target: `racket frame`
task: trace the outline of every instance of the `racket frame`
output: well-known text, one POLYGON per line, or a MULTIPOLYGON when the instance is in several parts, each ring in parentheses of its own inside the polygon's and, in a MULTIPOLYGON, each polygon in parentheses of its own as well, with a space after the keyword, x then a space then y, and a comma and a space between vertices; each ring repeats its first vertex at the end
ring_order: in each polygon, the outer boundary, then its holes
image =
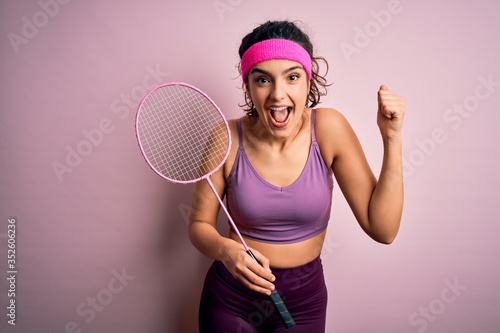
POLYGON ((206 179, 213 174, 223 166, 229 155, 232 142, 230 129, 227 120, 215 102, 205 93, 193 85, 181 82, 170 82, 161 84, 154 88, 145 95, 138 107, 135 122, 135 127, 136 137, 139 144, 139 147, 144 158, 151 169, 161 177, 171 182, 185 184, 195 183, 203 179, 206 179), (169 86, 182 86, 191 89, 205 97, 214 107, 220 115, 223 122, 227 130, 228 144, 228 148, 226 153, 220 164, 213 169, 213 170, 198 178, 184 181, 170 178, 164 175, 158 170, 155 167, 149 160, 141 144, 141 140, 139 132, 139 120, 141 111, 143 105, 150 96, 159 89, 169 86))

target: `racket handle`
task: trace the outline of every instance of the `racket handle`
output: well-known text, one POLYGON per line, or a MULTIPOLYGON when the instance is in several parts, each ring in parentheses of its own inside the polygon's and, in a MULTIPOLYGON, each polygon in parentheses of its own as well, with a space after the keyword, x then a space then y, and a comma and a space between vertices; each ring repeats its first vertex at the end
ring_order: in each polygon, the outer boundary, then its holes
POLYGON ((286 328, 290 328, 294 326, 295 326, 295 322, 293 318, 287 309, 286 306, 281 298, 280 294, 275 290, 273 290, 270 296, 271 299, 279 313, 282 320, 286 328))
MULTIPOLYGON (((276 292, 276 289, 271 292, 270 298, 273 303, 278 311, 283 322, 286 328, 290 328, 294 326, 295 326, 295 322, 293 318, 287 309, 281 297, 277 291, 276 292)), ((262 266, 260 262, 251 251, 249 248, 246 252, 248 253, 251 258, 255 260, 258 264, 262 266)))

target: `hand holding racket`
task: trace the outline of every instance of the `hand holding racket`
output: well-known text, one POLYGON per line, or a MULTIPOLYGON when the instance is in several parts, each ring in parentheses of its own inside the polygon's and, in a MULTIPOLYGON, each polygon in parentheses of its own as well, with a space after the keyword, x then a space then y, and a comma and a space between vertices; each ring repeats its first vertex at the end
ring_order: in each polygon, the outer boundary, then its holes
MULTIPOLYGON (((228 124, 223 114, 211 99, 204 93, 192 86, 184 83, 166 83, 155 88, 145 96, 139 106, 136 117, 136 134, 142 154, 151 168, 164 179, 176 183, 186 184, 206 180, 227 216, 233 230, 237 235, 246 251, 257 263, 261 264, 248 247, 213 185, 209 177, 225 163, 231 147, 231 137, 228 124)), ((293 327, 295 323, 277 291, 273 290, 270 296, 287 328, 293 327)))

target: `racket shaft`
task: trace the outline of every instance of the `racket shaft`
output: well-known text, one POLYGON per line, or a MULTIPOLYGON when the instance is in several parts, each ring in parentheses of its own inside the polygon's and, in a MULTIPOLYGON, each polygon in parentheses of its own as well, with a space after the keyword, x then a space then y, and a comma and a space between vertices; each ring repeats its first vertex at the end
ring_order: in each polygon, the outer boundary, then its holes
POLYGON ((250 251, 247 245, 235 224, 224 204, 222 200, 219 196, 213 184, 210 179, 207 176, 206 180, 213 192, 219 202, 220 205, 224 211, 233 229, 233 230, 237 235, 246 251, 250 251))
MULTIPOLYGON (((278 292, 275 290, 271 292, 270 298, 280 315, 285 327, 289 328, 294 326, 295 322, 291 315, 287 309, 281 297, 278 292)), ((248 255, 260 265, 262 266, 261 262, 259 261, 248 247, 242 236, 239 231, 226 208, 218 194, 210 179, 207 177, 206 179, 208 183, 228 218, 230 223, 245 249, 248 255)))

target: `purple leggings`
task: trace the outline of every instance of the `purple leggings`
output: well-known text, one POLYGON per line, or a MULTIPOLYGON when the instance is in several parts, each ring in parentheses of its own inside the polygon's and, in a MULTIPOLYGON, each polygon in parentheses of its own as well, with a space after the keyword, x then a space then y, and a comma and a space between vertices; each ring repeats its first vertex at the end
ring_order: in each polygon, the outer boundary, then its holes
POLYGON ((266 332, 280 333, 289 332, 325 333, 325 329, 327 298, 327 290, 325 284, 321 260, 319 257, 309 263, 298 267, 285 269, 277 268, 271 268, 276 278, 275 285, 289 311, 296 323, 294 327, 286 329, 270 298, 262 294, 250 290, 232 275, 221 262, 214 262, 207 273, 201 297, 199 320, 200 333, 243 333, 266 332))

